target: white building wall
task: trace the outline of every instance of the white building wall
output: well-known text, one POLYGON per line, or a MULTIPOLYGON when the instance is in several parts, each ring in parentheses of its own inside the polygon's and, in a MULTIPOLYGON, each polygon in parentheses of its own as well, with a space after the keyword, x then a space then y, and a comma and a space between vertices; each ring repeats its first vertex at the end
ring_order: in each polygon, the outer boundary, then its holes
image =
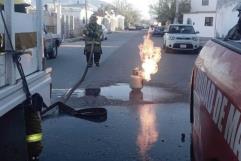
POLYGON ((214 37, 215 35, 215 29, 216 17, 215 19, 216 14, 214 13, 191 13, 187 14, 184 14, 183 24, 187 24, 189 18, 191 20, 192 24, 194 27, 195 31, 199 31, 200 32, 199 36, 202 37, 214 37), (205 17, 211 17, 215 18, 213 20, 213 26, 205 26, 205 17))
POLYGON ((117 16, 118 28, 117 26, 118 30, 124 30, 125 26, 124 27, 125 17, 121 15, 120 15, 117 16))
POLYGON ((207 6, 203 6, 202 4, 202 0, 191 0, 191 12, 198 12, 202 11, 200 12, 211 11, 216 11, 217 1, 218 0, 209 0, 209 5, 207 6))
POLYGON ((235 8, 239 5, 240 5, 241 1, 241 0, 231 0, 227 1, 223 0, 219 0, 218 3, 217 8, 217 12, 216 29, 216 37, 221 38, 225 37, 230 29, 236 24, 237 24, 238 18, 238 13, 235 8))
POLYGON ((58 5, 57 8, 57 34, 61 35, 61 22, 62 12, 61 7, 62 9, 61 5, 58 5))
POLYGON ((69 16, 78 17, 79 19, 80 15, 80 10, 77 10, 65 9, 66 8, 62 9, 62 14, 66 16, 69 16))
MULTIPOLYGON (((92 16, 94 12, 92 11, 87 11, 87 21, 88 23, 91 16, 92 16)), ((83 18, 84 20, 86 18, 86 14, 85 10, 82 10, 81 13, 81 18, 83 22, 83 18)))

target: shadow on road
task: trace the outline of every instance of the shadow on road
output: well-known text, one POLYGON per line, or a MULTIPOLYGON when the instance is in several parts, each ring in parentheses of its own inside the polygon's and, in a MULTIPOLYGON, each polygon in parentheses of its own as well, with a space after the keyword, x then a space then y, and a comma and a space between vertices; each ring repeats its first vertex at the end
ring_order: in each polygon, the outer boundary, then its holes
POLYGON ((169 49, 166 51, 164 52, 167 54, 177 54, 188 55, 193 54, 194 55, 198 55, 202 49, 202 47, 199 48, 195 50, 187 50, 189 51, 183 50, 175 50, 169 49))

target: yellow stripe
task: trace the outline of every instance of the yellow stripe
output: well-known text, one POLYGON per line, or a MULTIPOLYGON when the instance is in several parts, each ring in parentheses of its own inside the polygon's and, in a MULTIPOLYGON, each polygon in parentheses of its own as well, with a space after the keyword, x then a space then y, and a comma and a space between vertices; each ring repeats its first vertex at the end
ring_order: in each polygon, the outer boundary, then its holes
MULTIPOLYGON (((15 0, 15 4, 31 4, 31 0, 15 0)), ((4 0, 0 0, 0 4, 3 4, 4 2, 4 0)))
POLYGON ((27 141, 27 142, 31 143, 36 142, 38 142, 42 140, 42 133, 37 133, 39 134, 28 135, 26 139, 27 141))

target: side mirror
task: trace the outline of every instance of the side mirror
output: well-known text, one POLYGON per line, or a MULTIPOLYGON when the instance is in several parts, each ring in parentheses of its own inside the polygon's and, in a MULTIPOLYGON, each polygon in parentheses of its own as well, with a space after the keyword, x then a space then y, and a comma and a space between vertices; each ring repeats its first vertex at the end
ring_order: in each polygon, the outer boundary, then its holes
POLYGON ((197 31, 196 30, 195 34, 199 34, 201 32, 197 31))

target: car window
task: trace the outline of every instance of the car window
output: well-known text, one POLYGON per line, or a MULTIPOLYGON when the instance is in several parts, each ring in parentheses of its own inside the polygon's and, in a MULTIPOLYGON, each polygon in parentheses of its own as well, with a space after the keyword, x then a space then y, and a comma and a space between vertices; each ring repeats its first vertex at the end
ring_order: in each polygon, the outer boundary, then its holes
POLYGON ((164 28, 162 27, 155 27, 155 31, 164 31, 164 28))
POLYGON ((191 26, 185 26, 171 25, 169 29, 169 33, 184 34, 195 34, 194 28, 191 26))

